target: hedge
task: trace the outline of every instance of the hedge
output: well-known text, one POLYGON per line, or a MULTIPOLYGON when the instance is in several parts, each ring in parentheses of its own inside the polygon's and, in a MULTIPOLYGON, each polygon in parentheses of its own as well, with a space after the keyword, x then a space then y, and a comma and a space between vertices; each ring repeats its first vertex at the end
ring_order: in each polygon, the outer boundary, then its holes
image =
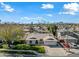
POLYGON ((21 44, 25 44, 26 43, 25 40, 14 40, 14 44, 13 42, 14 45, 21 44))
POLYGON ((9 48, 8 45, 9 44, 4 44, 3 43, 2 48, 7 49, 9 48))
POLYGON ((45 53, 45 51, 44 47, 38 46, 32 46, 32 48, 31 49, 36 51, 40 53, 45 53))
POLYGON ((15 45, 14 49, 21 50, 29 50, 30 49, 30 45, 24 44, 19 44, 15 45))
POLYGON ((32 50, 36 51, 40 53, 45 53, 45 51, 44 47, 38 46, 33 46, 25 44, 19 44, 15 45, 16 46, 12 49, 23 50, 32 50))

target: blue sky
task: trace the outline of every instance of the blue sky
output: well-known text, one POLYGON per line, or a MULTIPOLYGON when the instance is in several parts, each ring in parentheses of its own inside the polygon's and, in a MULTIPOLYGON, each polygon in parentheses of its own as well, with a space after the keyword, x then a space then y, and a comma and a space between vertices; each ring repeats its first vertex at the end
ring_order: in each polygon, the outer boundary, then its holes
POLYGON ((40 22, 45 23, 43 22, 49 23, 47 22, 51 23, 55 22, 59 22, 63 21, 61 22, 72 23, 79 23, 79 3, 77 2, 1 2, 0 5, 0 18, 2 22, 9 22, 24 23, 32 23, 30 22, 36 23, 40 22))

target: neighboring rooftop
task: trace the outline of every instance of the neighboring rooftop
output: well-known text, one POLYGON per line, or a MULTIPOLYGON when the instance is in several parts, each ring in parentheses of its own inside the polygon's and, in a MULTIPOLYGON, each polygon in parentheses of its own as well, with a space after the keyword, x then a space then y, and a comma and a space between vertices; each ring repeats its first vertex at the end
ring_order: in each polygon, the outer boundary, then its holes
POLYGON ((73 39, 71 40, 75 39, 78 40, 76 38, 68 35, 64 35, 66 36, 61 36, 60 39, 73 39))

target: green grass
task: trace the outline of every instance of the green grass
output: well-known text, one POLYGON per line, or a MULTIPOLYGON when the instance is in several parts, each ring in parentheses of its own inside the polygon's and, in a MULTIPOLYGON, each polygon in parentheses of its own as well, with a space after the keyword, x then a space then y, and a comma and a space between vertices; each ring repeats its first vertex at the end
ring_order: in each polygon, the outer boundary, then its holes
POLYGON ((19 45, 14 45, 16 46, 12 49, 23 50, 32 50, 36 51, 40 53, 45 53, 45 51, 44 47, 38 46, 33 46, 25 44, 17 44, 19 45))
POLYGON ((2 47, 4 49, 8 49, 8 47, 9 49, 8 44, 3 44, 2 47))
POLYGON ((36 51, 40 53, 45 53, 45 51, 44 47, 38 46, 32 46, 31 49, 36 51))

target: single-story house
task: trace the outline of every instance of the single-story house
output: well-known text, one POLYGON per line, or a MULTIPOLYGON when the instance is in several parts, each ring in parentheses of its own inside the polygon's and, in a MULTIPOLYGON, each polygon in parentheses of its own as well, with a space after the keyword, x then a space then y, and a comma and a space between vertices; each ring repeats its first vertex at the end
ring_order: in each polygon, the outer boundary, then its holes
POLYGON ((26 39, 26 43, 29 44, 35 44, 33 45, 38 44, 39 44, 42 45, 40 44, 45 45, 57 45, 57 41, 52 34, 50 34, 42 33, 44 34, 40 33, 31 33, 33 34, 29 34, 26 39))
POLYGON ((57 38, 60 40, 68 41, 69 42, 76 43, 78 39, 76 36, 77 35, 72 34, 74 33, 66 30, 59 30, 57 33, 57 38))
POLYGON ((50 36, 48 36, 44 38, 44 45, 57 45, 57 41, 54 37, 50 36))
POLYGON ((30 27, 28 26, 24 26, 23 29, 24 32, 30 32, 30 27))
POLYGON ((72 43, 70 42, 75 43, 77 42, 77 39, 74 37, 67 35, 66 35, 59 37, 60 40, 64 40, 66 42, 72 43))

